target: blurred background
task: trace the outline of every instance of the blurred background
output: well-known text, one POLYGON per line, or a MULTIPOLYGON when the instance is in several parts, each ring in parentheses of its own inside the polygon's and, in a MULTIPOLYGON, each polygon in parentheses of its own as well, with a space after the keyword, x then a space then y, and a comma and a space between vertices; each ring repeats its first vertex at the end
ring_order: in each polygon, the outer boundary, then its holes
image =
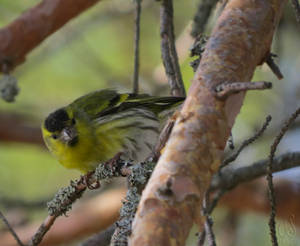
MULTIPOLYGON (((52 111, 71 102, 78 97, 91 91, 106 88, 114 88, 123 92, 132 91, 133 63, 134 16, 133 0, 104 0, 74 19, 47 39, 27 56, 27 61, 16 69, 12 74, 19 80, 20 93, 14 103, 0 102, 0 209, 20 232, 33 222, 39 223, 47 214, 45 203, 62 187, 68 185, 70 180, 79 177, 79 172, 65 169, 53 158, 42 143, 39 128, 44 118, 52 111)), ((257 68, 253 81, 273 81, 273 90, 248 92, 246 99, 233 130, 234 143, 238 146, 243 140, 253 135, 256 130, 260 128, 268 114, 272 115, 273 121, 263 137, 247 148, 233 165, 248 165, 257 160, 267 158, 270 146, 281 125, 299 105, 300 93, 299 73, 300 61, 299 45, 300 41, 299 26, 296 22, 293 10, 288 4, 274 41, 272 52, 278 55, 277 62, 285 78, 279 81, 266 65, 257 68)), ((140 76, 140 92, 156 95, 169 95, 169 90, 161 63, 159 31, 159 2, 144 0, 141 25, 140 76)), ((213 215, 219 245, 270 245, 266 214, 253 211, 238 212, 226 207, 219 207, 213 215)), ((189 34, 191 25, 199 0, 180 1, 174 0, 175 32, 178 39, 177 45, 185 87, 188 91, 193 75, 193 71, 189 64, 193 59, 189 57, 189 49, 193 41, 189 34)), ((0 28, 4 27, 26 10, 40 1, 34 0, 1 0, 0 13, 0 28)), ((296 225, 291 221, 279 221, 280 245, 300 245, 299 236, 296 225)), ((300 125, 295 123, 280 145, 277 154, 300 150, 300 125)), ((121 179, 106 186, 99 191, 88 191, 76 205, 76 207, 105 190, 126 185, 121 179)), ((299 169, 293 169, 275 175, 276 178, 284 178, 299 187, 299 169)), ((213 14, 204 33, 208 36, 215 21, 213 14)), ((187 243, 189 245, 196 245, 195 229, 187 243)), ((6 229, 0 222, 0 240, 6 229)), ((82 234, 81 238, 96 231, 95 229, 82 234)), ((61 245, 76 245, 77 242, 66 242, 61 245)))

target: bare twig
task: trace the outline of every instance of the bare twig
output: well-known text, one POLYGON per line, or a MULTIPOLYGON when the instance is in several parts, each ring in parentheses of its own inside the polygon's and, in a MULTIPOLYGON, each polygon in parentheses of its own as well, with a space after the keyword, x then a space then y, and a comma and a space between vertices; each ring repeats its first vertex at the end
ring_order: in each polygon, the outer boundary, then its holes
POLYGON ((206 236, 206 232, 205 229, 200 233, 195 234, 198 236, 197 245, 198 246, 204 246, 206 236))
POLYGON ((220 169, 226 166, 230 163, 236 160, 236 159, 239 155, 243 149, 252 143, 260 137, 264 132, 268 126, 272 118, 270 115, 268 117, 267 115, 265 122, 262 127, 255 135, 248 139, 243 142, 239 148, 235 153, 224 160, 220 166, 220 169))
POLYGON ((21 241, 20 239, 14 230, 9 223, 5 217, 0 210, 0 218, 4 223, 9 230, 12 235, 18 244, 20 246, 25 246, 21 241))
POLYGON ((175 44, 175 39, 173 23, 173 5, 172 0, 162 0, 161 12, 160 17, 161 22, 160 23, 161 47, 162 58, 169 84, 171 88, 171 94, 175 96, 185 96, 185 91, 183 82, 180 70, 175 44))
POLYGON ((141 8, 141 4, 142 0, 135 0, 136 7, 135 16, 135 34, 134 53, 134 67, 133 86, 133 93, 138 93, 139 89, 139 52, 140 34, 140 24, 141 8))
POLYGON ((293 123, 300 113, 300 108, 298 108, 284 124, 284 125, 280 131, 280 132, 276 137, 271 147, 271 148, 269 156, 269 162, 267 168, 267 178, 269 190, 269 198, 271 207, 271 211, 269 221, 269 225, 272 243, 273 246, 277 246, 278 244, 276 233, 276 219, 275 221, 276 213, 276 201, 273 183, 273 177, 272 175, 274 158, 277 147, 283 137, 289 128, 292 123, 293 123))
POLYGON ((198 7, 193 20, 193 25, 192 29, 191 34, 195 39, 198 35, 203 33, 206 25, 208 21, 210 15, 212 11, 216 4, 217 4, 218 0, 201 0, 199 3, 198 7))
MULTIPOLYGON (((206 199, 208 202, 205 206, 205 211, 203 212, 207 215, 211 214, 221 198, 225 193, 231 190, 244 182, 248 182, 263 176, 267 174, 268 168, 269 160, 262 160, 253 164, 238 168, 233 168, 223 169, 219 171, 219 173, 215 174, 213 178, 210 186, 207 192, 206 199), (213 198, 209 200, 209 196, 213 193, 213 198)), ((288 169, 295 167, 300 166, 300 152, 293 152, 291 153, 286 153, 274 159, 273 160, 272 173, 288 169)), ((203 231, 199 234, 198 241, 198 246, 204 245, 206 235, 209 233, 205 230, 212 230, 212 228, 209 228, 209 221, 206 221, 205 227, 203 231)), ((263 125, 266 126, 268 121, 263 125)))
POLYGON ((216 241, 214 233, 212 228, 213 224, 213 221, 210 215, 207 215, 205 224, 204 225, 206 232, 206 233, 208 237, 208 245, 211 246, 216 246, 216 241))
POLYGON ((257 82, 239 82, 227 83, 223 83, 221 84, 216 87, 214 93, 217 98, 222 100, 235 93, 242 92, 240 91, 256 90, 260 90, 271 89, 272 87, 272 83, 270 82, 261 81, 257 82))
POLYGON ((291 0, 291 2, 295 12, 297 22, 300 24, 300 6, 298 0, 291 0))
POLYGON ((157 161, 159 158, 161 154, 161 151, 164 147, 170 135, 174 125, 175 121, 175 117, 171 118, 170 118, 165 126, 161 132, 158 143, 156 145, 153 155, 153 161, 157 161))
POLYGON ((215 237, 212 226, 213 226, 213 221, 210 215, 211 213, 212 212, 208 210, 210 205, 210 193, 211 192, 207 191, 203 202, 203 211, 206 218, 206 220, 204 226, 205 234, 203 235, 207 235, 208 239, 208 242, 209 246, 216 246, 216 242, 215 237))
POLYGON ((198 241, 198 246, 203 246, 205 242, 206 236, 207 234, 209 238, 209 245, 216 245, 215 237, 213 231, 212 227, 213 223, 211 216, 210 216, 217 204, 221 197, 225 194, 225 190, 224 189, 220 189, 212 195, 214 196, 212 200, 210 199, 211 191, 211 187, 206 191, 205 203, 203 207, 204 213, 206 215, 206 219, 203 231, 199 234, 198 241))
POLYGON ((233 150, 235 148, 234 143, 232 132, 231 132, 229 137, 228 140, 228 144, 230 149, 233 150))
POLYGON ((283 76, 279 68, 276 63, 275 63, 273 58, 278 56, 276 54, 270 53, 267 57, 266 62, 269 67, 279 80, 283 79, 283 76))

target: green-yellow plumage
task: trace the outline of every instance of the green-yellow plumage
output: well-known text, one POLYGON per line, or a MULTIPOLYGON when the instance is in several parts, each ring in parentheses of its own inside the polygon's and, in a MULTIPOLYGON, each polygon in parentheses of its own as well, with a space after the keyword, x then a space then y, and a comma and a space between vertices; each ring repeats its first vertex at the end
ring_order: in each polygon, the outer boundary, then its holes
POLYGON ((98 164, 108 161, 120 152, 126 158, 135 161, 143 161, 152 150, 159 133, 160 121, 159 114, 181 103, 185 99, 178 97, 154 97, 146 95, 139 95, 126 93, 120 94, 113 90, 102 90, 90 93, 77 99, 67 106, 59 109, 49 115, 46 119, 42 126, 42 131, 45 142, 50 151, 56 156, 61 164, 68 168, 74 168, 86 173, 93 170, 98 164))

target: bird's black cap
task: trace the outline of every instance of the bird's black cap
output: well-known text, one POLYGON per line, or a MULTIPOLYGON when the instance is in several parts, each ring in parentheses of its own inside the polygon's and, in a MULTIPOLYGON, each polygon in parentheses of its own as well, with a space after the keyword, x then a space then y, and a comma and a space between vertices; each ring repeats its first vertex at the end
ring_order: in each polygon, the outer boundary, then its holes
POLYGON ((59 109, 49 115, 46 119, 45 122, 45 128, 50 132, 61 131, 66 125, 66 123, 69 119, 69 117, 65 109, 59 109))

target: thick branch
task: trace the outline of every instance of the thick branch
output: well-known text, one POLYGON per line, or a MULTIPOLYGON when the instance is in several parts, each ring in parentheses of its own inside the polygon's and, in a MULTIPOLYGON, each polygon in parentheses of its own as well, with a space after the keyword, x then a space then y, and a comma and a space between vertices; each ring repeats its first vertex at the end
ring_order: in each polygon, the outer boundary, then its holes
POLYGON ((274 30, 278 23, 285 1, 279 0, 242 0, 231 0, 226 6, 216 25, 208 42, 187 98, 173 129, 171 136, 142 196, 138 211, 133 224, 133 231, 130 241, 131 245, 161 245, 183 245, 193 223, 197 223, 201 229, 203 225, 200 212, 204 195, 210 183, 213 174, 216 173, 220 164, 225 146, 236 116, 239 112, 244 98, 244 92, 229 97, 224 101, 220 101, 213 96, 213 88, 224 82, 245 81, 250 81, 257 65, 261 64, 269 52, 274 30))
POLYGON ((19 17, 7 26, 4 28, 0 29, 0 69, 2 72, 7 65, 6 72, 13 70, 18 65, 24 62, 28 53, 42 42, 46 38, 60 28, 70 20, 99 1, 100 0, 43 0, 43 1, 25 12, 19 17))

